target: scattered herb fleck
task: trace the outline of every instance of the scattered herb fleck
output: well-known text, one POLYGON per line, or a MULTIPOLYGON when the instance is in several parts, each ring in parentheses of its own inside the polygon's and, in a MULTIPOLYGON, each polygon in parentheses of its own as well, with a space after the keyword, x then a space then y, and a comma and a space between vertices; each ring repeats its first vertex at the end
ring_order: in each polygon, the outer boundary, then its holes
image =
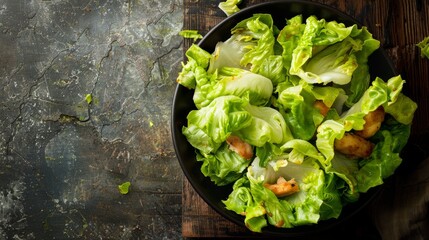
POLYGON ((90 94, 86 94, 85 99, 88 104, 91 104, 92 100, 92 95, 90 94))
POLYGON ((118 189, 120 193, 124 195, 127 194, 128 194, 129 190, 129 188, 131 185, 132 184, 128 181, 123 183, 119 185, 118 184, 118 189))
POLYGON ((79 120, 80 122, 84 122, 88 120, 89 120, 89 118, 84 116, 79 116, 79 120))
POLYGON ((149 126, 152 127, 154 126, 154 123, 151 121, 149 121, 149 126))

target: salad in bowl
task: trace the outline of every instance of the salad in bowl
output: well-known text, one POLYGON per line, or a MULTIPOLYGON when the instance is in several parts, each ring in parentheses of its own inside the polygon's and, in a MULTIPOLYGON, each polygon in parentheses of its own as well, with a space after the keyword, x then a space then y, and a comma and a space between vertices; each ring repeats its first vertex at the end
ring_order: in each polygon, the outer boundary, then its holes
POLYGON ((282 24, 268 12, 255 12, 231 25, 228 38, 217 41, 213 49, 205 49, 202 45, 192 44, 186 52, 187 58, 177 79, 180 87, 189 90, 194 108, 186 113, 186 122, 177 128, 191 147, 195 158, 185 160, 198 162, 198 171, 214 185, 213 192, 218 188, 229 193, 216 206, 239 216, 244 225, 253 232, 260 232, 267 227, 289 229, 339 218, 345 206, 357 202, 363 194, 382 184, 384 180, 393 174, 402 161, 400 154, 407 142, 417 104, 402 92, 405 82, 399 74, 386 78, 372 74, 369 60, 371 55, 380 48, 380 42, 373 37, 366 27, 320 18, 313 14, 298 14, 285 16, 282 24))

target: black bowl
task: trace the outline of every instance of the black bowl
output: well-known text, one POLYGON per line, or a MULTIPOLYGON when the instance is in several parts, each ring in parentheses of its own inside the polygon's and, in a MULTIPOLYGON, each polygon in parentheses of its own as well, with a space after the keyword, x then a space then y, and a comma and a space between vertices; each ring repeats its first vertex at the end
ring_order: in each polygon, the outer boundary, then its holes
MULTIPOLYGON (((182 133, 182 127, 186 125, 187 121, 186 117, 191 110, 196 109, 192 99, 193 91, 178 84, 173 100, 172 117, 172 134, 175 150, 180 164, 185 175, 198 194, 204 199, 206 203, 223 216, 228 219, 240 225, 244 226, 244 217, 226 209, 221 200, 225 200, 232 191, 232 185, 221 187, 217 186, 202 174, 200 170, 201 163, 196 161, 195 149, 188 143, 185 137, 182 133)), ((259 4, 246 8, 235 14, 228 17, 216 26, 200 41, 199 46, 209 52, 213 52, 217 42, 224 41, 230 37, 230 29, 235 26, 238 22, 251 16, 256 13, 268 13, 272 15, 274 20, 275 25, 281 29, 285 24, 285 19, 301 14, 304 18, 311 15, 328 20, 335 20, 349 26, 355 24, 362 26, 358 21, 338 10, 322 4, 305 1, 292 1, 284 0, 259 4)), ((330 220, 322 221, 315 225, 301 226, 290 229, 278 228, 271 226, 263 228, 263 234, 287 237, 306 236, 319 233, 332 228, 343 222, 361 210, 372 200, 379 190, 379 187, 375 187, 366 193, 361 195, 358 202, 346 205, 343 209, 339 218, 330 220)), ((397 75, 392 63, 383 50, 380 48, 373 53, 369 59, 369 63, 370 73, 373 78, 376 76, 386 79, 397 75)))

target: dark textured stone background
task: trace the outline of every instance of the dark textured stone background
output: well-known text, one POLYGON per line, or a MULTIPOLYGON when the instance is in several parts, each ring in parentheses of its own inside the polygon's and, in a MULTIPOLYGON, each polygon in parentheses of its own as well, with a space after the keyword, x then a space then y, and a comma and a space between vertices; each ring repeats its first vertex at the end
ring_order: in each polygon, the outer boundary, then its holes
POLYGON ((182 39, 178 34, 183 24, 183 4, 181 0, 1 0, 0 5, 0 239, 176 239, 181 237, 181 188, 182 172, 176 159, 170 137, 170 111, 176 76, 182 60, 182 39), (117 185, 129 180, 131 184, 130 194, 122 195, 118 192, 117 185), (89 104, 85 99, 86 94, 91 94, 93 99, 89 104))

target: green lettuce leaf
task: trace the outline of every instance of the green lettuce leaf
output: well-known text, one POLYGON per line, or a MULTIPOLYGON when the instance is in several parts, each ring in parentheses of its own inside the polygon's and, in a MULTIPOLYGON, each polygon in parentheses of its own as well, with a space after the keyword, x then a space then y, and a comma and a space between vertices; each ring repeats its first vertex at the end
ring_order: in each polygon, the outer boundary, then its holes
POLYGON ((254 14, 253 16, 238 23, 231 31, 232 35, 238 34, 241 41, 250 42, 255 42, 257 45, 248 45, 248 50, 243 56, 240 62, 240 65, 245 67, 250 66, 250 71, 255 73, 259 73, 259 70, 263 62, 272 55, 274 54, 274 50, 275 40, 274 33, 273 20, 270 14, 254 14))
POLYGON ((118 189, 120 193, 124 195, 129 193, 129 189, 131 185, 132 184, 128 181, 123 183, 119 185, 118 184, 118 189))
POLYGON ((323 115, 313 106, 316 99, 312 93, 312 86, 303 81, 301 81, 300 85, 290 87, 280 90, 276 104, 279 108, 283 110, 285 119, 294 137, 305 140, 311 139, 314 135, 318 126, 324 119, 323 115))
POLYGON ((323 154, 325 158, 320 160, 321 164, 325 167, 331 166, 331 161, 334 157, 335 153, 334 149, 334 145, 335 139, 340 139, 344 136, 345 130, 344 125, 337 121, 333 120, 325 120, 318 128, 316 143, 317 149, 323 154))
MULTIPOLYGON (((416 105, 410 100, 406 100, 401 96, 401 103, 394 105, 395 110, 391 110, 394 108, 389 106, 396 103, 405 82, 399 75, 389 79, 386 83, 381 78, 377 78, 373 81, 371 86, 366 90, 360 100, 351 107, 350 109, 343 113, 341 117, 346 131, 350 131, 351 129, 358 130, 362 130, 365 122, 363 119, 365 115, 381 106, 389 110, 389 112, 399 112, 405 116, 404 118, 410 122, 416 109, 416 105), (407 109, 397 107, 401 104, 411 107, 407 109)), ((398 118, 402 117, 397 114, 393 114, 398 118)))
POLYGON ((333 21, 327 22, 323 19, 318 20, 314 15, 307 18, 305 24, 302 22, 302 16, 298 15, 288 20, 286 25, 280 32, 277 39, 279 43, 283 48, 282 54, 285 68, 289 71, 290 74, 298 76, 310 83, 321 83, 326 84, 331 82, 342 85, 349 84, 344 87, 348 93, 353 93, 352 98, 348 100, 348 103, 360 98, 362 93, 358 90, 367 89, 369 82, 369 74, 367 65, 368 57, 371 53, 379 47, 379 41, 373 39, 371 34, 363 27, 359 29, 354 25, 347 27, 344 24, 333 21))
MULTIPOLYGON (((306 23, 303 31, 296 46, 293 50, 292 54, 292 58, 290 70, 289 69, 290 74, 297 75, 301 77, 301 74, 303 77, 305 73, 302 68, 305 64, 312 56, 313 45, 313 41, 323 27, 325 20, 318 20, 315 16, 311 16, 306 19, 306 23)), ((290 53, 285 53, 288 54, 290 53)))
POLYGON ((290 19, 287 19, 287 22, 284 28, 280 32, 277 38, 278 43, 281 45, 283 50, 282 53, 283 64, 285 68, 289 72, 291 66, 292 58, 292 54, 295 48, 297 47, 305 28, 305 24, 303 22, 302 15, 298 15, 290 19))
POLYGON ((347 27, 344 24, 333 21, 327 22, 323 19, 318 20, 315 16, 311 16, 306 19, 306 24, 302 24, 302 16, 296 16, 288 21, 286 26, 280 33, 278 39, 279 43, 283 46, 283 52, 284 64, 291 75, 296 75, 310 83, 322 83, 326 84, 332 82, 339 84, 346 84, 350 82, 353 71, 357 68, 357 61, 354 52, 358 51, 362 48, 360 42, 349 37, 352 33, 357 31, 355 25, 347 27))
POLYGON ((299 72, 291 72, 292 74, 296 74, 305 80, 310 83, 321 83, 326 84, 332 82, 336 84, 343 85, 348 84, 351 80, 352 75, 358 66, 356 57, 354 52, 359 50, 361 47, 360 43, 350 38, 345 38, 347 39, 329 46, 313 56, 299 72))
POLYGON ((180 84, 188 88, 193 89, 196 87, 197 82, 198 78, 206 77, 206 70, 208 66, 211 56, 211 54, 201 48, 197 45, 193 44, 186 52, 186 56, 188 60, 186 64, 182 64, 182 71, 180 72, 176 81, 180 84))
POLYGON ((210 60, 210 64, 208 69, 208 73, 214 73, 218 69, 225 67, 240 68, 250 70, 249 66, 243 66, 240 64, 241 60, 244 56, 244 54, 257 45, 257 41, 253 40, 249 40, 247 36, 244 36, 240 33, 236 33, 224 42, 221 41, 216 44, 214 52, 213 52, 210 60))
POLYGON ((319 211, 320 216, 320 220, 325 220, 339 217, 341 213, 343 204, 340 190, 339 186, 341 183, 336 176, 337 175, 327 173, 324 177, 325 177, 324 184, 324 190, 319 193, 320 197, 323 201, 319 211))
POLYGON ((354 34, 357 30, 357 26, 355 25, 354 25, 347 27, 343 23, 339 23, 335 21, 329 21, 325 23, 323 27, 315 38, 314 37, 313 44, 316 46, 324 46, 331 45, 344 40, 349 36, 354 34))
POLYGON ((250 181, 250 191, 253 197, 254 201, 264 208, 265 217, 267 218, 269 223, 278 227, 285 228, 291 228, 292 226, 291 221, 294 221, 294 217, 291 209, 287 202, 279 200, 272 191, 268 189, 263 186, 263 176, 252 176, 252 168, 250 168, 247 174, 247 176, 250 181))
MULTIPOLYGON (((195 93, 202 96, 194 97, 194 101, 198 108, 206 105, 216 98, 220 96, 234 95, 240 97, 248 97, 250 104, 259 106, 264 105, 268 102, 271 97, 273 90, 273 86, 271 80, 261 75, 253 73, 249 71, 238 68, 234 68, 224 67, 217 72, 215 83, 208 83, 207 88, 203 91, 195 93), (202 99, 203 101, 199 101, 196 99, 202 99)), ((198 87, 205 89, 206 85, 198 87)))
POLYGON ((272 55, 268 57, 261 63, 260 69, 259 67, 258 72, 259 74, 268 78, 272 81, 274 86, 282 82, 287 81, 288 78, 286 70, 283 64, 283 60, 282 56, 278 55, 272 55))
POLYGON ((278 145, 271 143, 267 142, 267 143, 260 147, 256 147, 256 156, 258 157, 259 161, 259 165, 262 167, 266 167, 267 163, 270 162, 281 159, 285 159, 286 157, 283 152, 278 145))
POLYGON ((181 130, 191 144, 193 146, 202 152, 205 153, 215 152, 220 145, 220 143, 223 143, 231 133, 252 124, 252 116, 243 107, 249 103, 246 100, 235 96, 223 96, 215 99, 207 106, 198 110, 193 110, 187 115, 188 125, 181 130))
POLYGON ((241 175, 250 163, 250 161, 241 157, 240 155, 233 151, 229 149, 227 144, 225 143, 213 154, 201 155, 203 154, 197 154, 197 161, 202 161, 201 171, 203 175, 210 178, 216 185, 221 186, 226 185, 232 183, 243 176, 241 175))
MULTIPOLYGON (((284 225, 283 227, 297 226, 317 223, 321 217, 320 212, 324 213, 324 218, 329 217, 338 217, 340 212, 338 209, 342 209, 339 192, 337 190, 333 181, 337 181, 332 176, 328 176, 328 181, 326 181, 325 174, 315 159, 308 158, 301 164, 297 164, 290 162, 276 171, 272 166, 272 164, 268 164, 266 168, 261 168, 258 163, 258 159, 255 160, 249 168, 248 177, 251 175, 253 179, 260 179, 259 184, 261 188, 263 183, 275 183, 280 176, 286 179, 295 179, 299 187, 300 191, 289 196, 279 198, 268 193, 263 193, 267 196, 271 196, 273 202, 278 201, 283 205, 287 206, 286 211, 287 215, 282 218, 287 218, 289 223, 284 225)), ((251 190, 255 199, 255 193, 251 190)))
POLYGON ((397 100, 393 103, 385 107, 385 111, 391 115, 399 122, 405 125, 410 125, 412 122, 414 115, 415 112, 417 108, 417 104, 412 100, 408 97, 401 93, 397 96, 397 100))
POLYGON ((306 157, 311 157, 310 158, 322 160, 323 158, 322 154, 317 150, 315 146, 313 146, 310 142, 299 139, 294 139, 289 141, 280 147, 281 150, 285 151, 289 151, 288 161, 297 164, 302 164, 304 161, 306 157))
POLYGON ((410 125, 405 125, 401 124, 392 118, 393 119, 387 120, 386 124, 382 126, 382 129, 374 136, 377 142, 378 142, 369 158, 360 162, 361 167, 356 174, 357 186, 359 192, 366 192, 371 188, 382 184, 384 179, 392 175, 402 161, 400 154, 401 151, 407 142, 410 134, 410 125))
POLYGON ((409 124, 412 120, 417 106, 412 100, 399 93, 400 92, 405 81, 400 76, 396 76, 391 78, 386 82, 379 78, 377 78, 373 81, 371 86, 366 90, 361 99, 348 110, 344 112, 339 120, 325 120, 318 128, 316 143, 317 149, 325 156, 325 160, 321 163, 325 166, 329 166, 331 161, 335 154, 334 147, 334 143, 335 139, 341 139, 345 132, 353 130, 362 130, 365 123, 364 119, 365 115, 381 106, 383 106, 387 113, 393 113, 392 116, 403 124, 409 124))
POLYGON ((267 107, 261 107, 250 105, 245 106, 245 110, 252 116, 252 120, 250 124, 242 127, 239 131, 235 132, 239 137, 250 144, 254 146, 261 147, 268 142, 269 143, 282 144, 288 141, 293 138, 293 137, 282 115, 278 111, 273 108, 267 107))
POLYGON ((240 10, 237 5, 241 3, 241 0, 225 0, 227 1, 220 2, 218 6, 227 16, 229 16, 239 11, 241 11, 240 10))
POLYGON ((195 42, 199 39, 202 39, 203 38, 201 34, 199 34, 197 30, 183 30, 179 32, 179 35, 185 37, 183 38, 188 38, 193 39, 194 43, 195 42))
POLYGON ((341 110, 343 106, 343 102, 339 102, 336 104, 340 105, 337 107, 333 105, 338 101, 338 97, 342 95, 345 95, 345 91, 343 89, 335 87, 326 86, 320 87, 322 86, 314 86, 311 91, 315 98, 315 99, 320 100, 329 108, 334 107, 338 108, 338 112, 341 112, 341 110))
POLYGON ((372 37, 372 35, 365 26, 360 29, 356 30, 352 34, 354 38, 358 39, 363 42, 361 50, 355 53, 356 58, 358 67, 357 67, 352 76, 351 81, 345 88, 348 96, 346 103, 346 105, 350 107, 355 103, 361 98, 363 94, 370 85, 370 76, 369 72, 368 59, 371 54, 380 47, 380 42, 372 37))
POLYGON ((417 48, 418 46, 421 52, 421 56, 422 58, 425 57, 429 59, 429 36, 427 37, 425 37, 422 41, 417 44, 417 48))
POLYGON ((244 176, 239 179, 233 184, 233 190, 229 196, 227 200, 222 201, 225 205, 227 209, 235 212, 240 215, 245 215, 246 213, 246 209, 254 204, 253 198, 250 191, 250 183, 246 176, 244 176))
POLYGON ((261 232, 262 228, 268 225, 267 221, 265 217, 266 212, 264 207, 260 204, 254 201, 252 194, 250 190, 250 182, 246 176, 244 176, 235 182, 233 186, 233 190, 229 196, 227 200, 221 201, 225 204, 226 208, 239 214, 245 216, 245 223, 246 227, 255 232, 261 232))
POLYGON ((199 150, 204 153, 209 153, 214 152, 220 147, 221 143, 222 142, 217 142, 212 139, 205 131, 194 124, 189 124, 188 127, 183 127, 182 129, 182 133, 186 136, 189 143, 195 148, 199 150))
POLYGON ((325 172, 334 174, 343 180, 346 184, 343 190, 343 200, 346 202, 352 202, 357 201, 360 195, 358 189, 358 183, 355 175, 359 170, 359 163, 357 159, 351 159, 340 153, 336 153, 331 161, 331 165, 325 168, 325 172))

